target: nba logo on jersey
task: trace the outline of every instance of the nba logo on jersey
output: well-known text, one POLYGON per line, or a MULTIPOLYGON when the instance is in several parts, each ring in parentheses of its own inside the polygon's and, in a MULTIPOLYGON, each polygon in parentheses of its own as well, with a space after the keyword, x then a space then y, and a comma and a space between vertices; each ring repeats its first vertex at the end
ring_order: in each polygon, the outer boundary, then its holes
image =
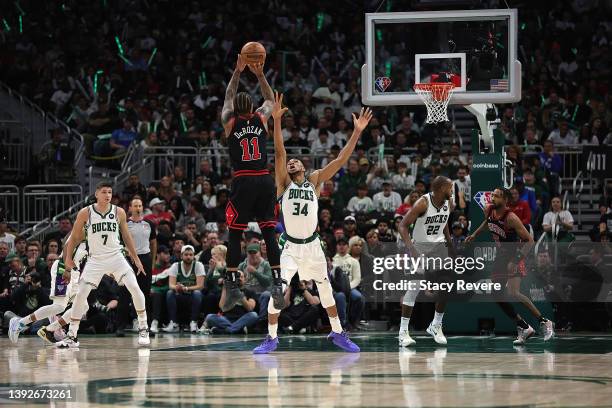
POLYGON ((484 211, 487 206, 491 203, 491 198, 492 192, 490 191, 483 191, 485 192, 480 191, 475 194, 474 199, 479 206, 484 211))

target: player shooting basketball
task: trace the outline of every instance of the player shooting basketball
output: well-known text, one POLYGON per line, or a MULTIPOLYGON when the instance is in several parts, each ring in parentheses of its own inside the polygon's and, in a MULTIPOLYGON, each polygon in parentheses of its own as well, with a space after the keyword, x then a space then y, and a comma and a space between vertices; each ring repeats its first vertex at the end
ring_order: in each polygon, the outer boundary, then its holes
POLYGON ((282 310, 284 306, 280 268, 280 252, 275 236, 275 207, 276 201, 274 181, 268 171, 266 145, 268 131, 267 122, 271 114, 274 101, 274 94, 263 73, 263 61, 247 64, 243 55, 238 55, 236 66, 227 88, 222 114, 222 120, 229 149, 230 160, 234 173, 231 189, 231 196, 226 208, 226 221, 229 228, 229 241, 227 271, 224 285, 226 292, 225 302, 222 306, 223 311, 231 310, 243 295, 238 286, 237 267, 240 261, 242 232, 250 221, 256 218, 267 246, 268 258, 272 270, 273 280, 271 295, 276 309, 282 310), (253 112, 253 100, 247 92, 237 92, 240 75, 247 65, 258 79, 264 100, 263 105, 253 112))

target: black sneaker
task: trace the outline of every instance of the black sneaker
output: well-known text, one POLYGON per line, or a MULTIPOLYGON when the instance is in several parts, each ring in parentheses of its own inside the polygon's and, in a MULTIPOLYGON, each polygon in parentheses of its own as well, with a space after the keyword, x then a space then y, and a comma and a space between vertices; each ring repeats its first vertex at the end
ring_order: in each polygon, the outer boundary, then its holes
POLYGON ((115 333, 116 337, 125 337, 125 332, 123 328, 117 328, 115 333))
POLYGON ((275 309, 279 310, 283 310, 285 307, 285 301, 282 288, 282 284, 280 285, 273 285, 271 291, 271 297, 273 301, 273 305, 275 309))
POLYGON ((46 326, 42 326, 37 332, 37 335, 46 342, 52 344, 57 343, 57 341, 54 336, 54 333, 46 330, 46 326))
POLYGON ((236 283, 232 281, 228 280, 223 283, 226 285, 225 291, 226 289, 225 301, 221 308, 222 312, 226 312, 234 308, 244 295, 236 283))

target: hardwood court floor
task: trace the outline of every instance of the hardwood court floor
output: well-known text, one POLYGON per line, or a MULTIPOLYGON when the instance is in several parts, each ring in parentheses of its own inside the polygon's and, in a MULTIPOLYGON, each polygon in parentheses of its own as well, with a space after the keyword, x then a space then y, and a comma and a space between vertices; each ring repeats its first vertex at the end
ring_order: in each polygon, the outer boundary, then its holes
MULTIPOLYGON (((348 354, 337 351, 321 336, 281 336, 281 346, 275 354, 255 357, 250 350, 262 340, 260 336, 219 337, 195 335, 163 335, 153 339, 151 349, 137 349, 135 337, 118 338, 98 336, 81 338, 80 350, 59 350, 44 346, 38 337, 21 337, 16 348, 6 337, 0 338, 0 406, 16 403, 33 405, 34 401, 7 399, 9 389, 44 388, 54 384, 70 384, 72 401, 55 400, 51 407, 126 406, 169 407, 182 406, 361 407, 398 407, 592 407, 612 405, 612 336, 571 336, 557 338, 545 344, 538 338, 530 340, 526 347, 514 348, 510 337, 489 338, 466 336, 450 337, 448 348, 437 348, 430 337, 416 335, 417 345, 413 350, 399 350, 395 333, 358 333, 351 337, 362 347, 362 354, 348 354)), ((49 407, 49 400, 41 402, 49 407)))

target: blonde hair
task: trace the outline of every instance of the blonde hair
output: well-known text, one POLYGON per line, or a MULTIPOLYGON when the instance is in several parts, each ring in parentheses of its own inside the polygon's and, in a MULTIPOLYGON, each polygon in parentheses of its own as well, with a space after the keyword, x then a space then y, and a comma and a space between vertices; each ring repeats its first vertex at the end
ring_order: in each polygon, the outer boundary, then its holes
POLYGON ((354 245, 361 243, 360 244, 364 245, 364 240, 360 237, 358 236, 354 236, 350 238, 348 242, 349 247, 349 251, 354 245))
POLYGON ((227 249, 228 248, 224 245, 220 244, 212 248, 211 253, 211 255, 215 255, 213 254, 218 253, 221 255, 222 255, 224 260, 226 259, 227 249))

